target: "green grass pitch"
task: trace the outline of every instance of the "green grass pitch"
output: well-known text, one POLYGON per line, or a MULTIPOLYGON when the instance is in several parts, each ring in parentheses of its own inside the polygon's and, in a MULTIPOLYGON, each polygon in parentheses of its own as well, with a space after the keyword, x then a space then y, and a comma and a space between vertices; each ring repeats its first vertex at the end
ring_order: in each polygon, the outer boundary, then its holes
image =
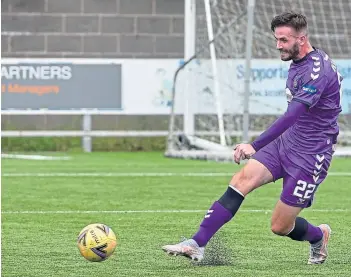
POLYGON ((208 247, 208 264, 195 265, 183 257, 171 257, 162 252, 161 245, 178 242, 182 236, 190 236, 195 232, 207 209, 225 190, 233 172, 239 171, 240 167, 234 164, 199 161, 165 159, 161 153, 95 153, 91 154, 71 154, 72 159, 62 161, 2 160, 2 242, 2 277, 34 277, 133 276, 170 276, 174 277, 199 276, 253 276, 258 277, 288 276, 323 276, 344 277, 351 276, 350 228, 351 224, 351 159, 335 158, 330 169, 331 174, 318 190, 313 207, 302 213, 312 224, 329 223, 333 231, 329 247, 330 257, 324 265, 310 266, 306 264, 309 252, 308 243, 295 242, 288 238, 275 236, 270 230, 271 211, 279 197, 281 189, 281 182, 266 185, 248 196, 236 217, 221 230, 208 247), (96 222, 104 223, 110 226, 118 236, 117 250, 110 259, 100 263, 91 263, 81 257, 76 244, 76 236, 84 226, 96 222))

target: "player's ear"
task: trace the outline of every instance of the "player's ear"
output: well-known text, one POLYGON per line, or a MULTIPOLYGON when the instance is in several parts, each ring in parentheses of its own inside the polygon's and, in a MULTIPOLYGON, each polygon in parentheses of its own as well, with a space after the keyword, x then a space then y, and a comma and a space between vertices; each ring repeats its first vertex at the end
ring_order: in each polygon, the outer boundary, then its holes
POLYGON ((307 37, 305 35, 301 35, 303 36, 300 36, 299 41, 299 43, 301 46, 305 44, 307 40, 307 37))

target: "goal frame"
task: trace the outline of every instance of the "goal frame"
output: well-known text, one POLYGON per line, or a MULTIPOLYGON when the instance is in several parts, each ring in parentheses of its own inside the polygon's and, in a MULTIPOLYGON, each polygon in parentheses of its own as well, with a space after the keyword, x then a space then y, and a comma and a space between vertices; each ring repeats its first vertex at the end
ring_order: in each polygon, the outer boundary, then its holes
MULTIPOLYGON (((195 47, 196 35, 196 0, 185 0, 184 37, 184 61, 175 72, 173 80, 172 95, 172 99, 175 99, 177 79, 180 72, 184 69, 185 79, 184 89, 189 97, 185 97, 183 120, 183 132, 179 134, 175 134, 174 127, 174 120, 175 104, 171 105, 171 114, 169 124, 169 134, 167 140, 167 149, 165 155, 171 157, 185 157, 189 155, 189 158, 223 160, 232 160, 231 149, 231 145, 227 146, 224 127, 223 113, 220 98, 220 88, 217 76, 217 60, 214 45, 215 38, 228 28, 235 23, 236 20, 227 25, 220 33, 214 34, 212 24, 210 0, 203 0, 205 8, 208 42, 202 49, 196 53, 195 47), (218 145, 212 142, 196 137, 194 114, 190 100, 192 99, 191 95, 192 91, 188 89, 193 79, 186 77, 190 73, 189 68, 185 66, 193 61, 199 54, 207 48, 209 46, 212 69, 212 73, 214 77, 214 94, 217 118, 219 129, 220 144, 218 145), (196 151, 173 151, 174 147, 173 137, 180 134, 184 140, 198 146, 202 150, 196 151)), ((250 77, 252 53, 252 45, 253 33, 255 0, 248 0, 247 8, 246 12, 240 15, 237 19, 247 15, 246 47, 245 62, 245 75, 244 79, 245 85, 245 92, 243 122, 243 131, 242 136, 244 141, 249 141, 249 103, 250 77)))
MULTIPOLYGON (((250 77, 252 54, 252 42, 253 36, 254 16, 255 0, 248 0, 247 9, 247 25, 246 38, 245 71, 244 84, 245 82, 243 121, 243 141, 248 142, 249 140, 249 103, 250 81, 250 77)), ((214 80, 214 94, 219 130, 220 143, 222 146, 226 146, 224 124, 220 98, 220 88, 217 76, 217 60, 214 45, 214 36, 212 22, 210 0, 203 0, 205 6, 207 30, 209 44, 204 47, 209 47, 212 68, 212 72, 214 80)), ((196 54, 195 50, 196 30, 196 0, 185 0, 184 37, 184 61, 191 61, 196 54)), ((194 115, 188 96, 186 99, 183 122, 184 126, 184 134, 189 135, 195 135, 194 115)), ((192 92, 186 89, 189 87, 190 78, 185 78, 185 89, 188 93, 192 92)), ((184 68, 186 64, 183 64, 180 70, 184 68)), ((186 67, 184 71, 189 71, 186 67)))

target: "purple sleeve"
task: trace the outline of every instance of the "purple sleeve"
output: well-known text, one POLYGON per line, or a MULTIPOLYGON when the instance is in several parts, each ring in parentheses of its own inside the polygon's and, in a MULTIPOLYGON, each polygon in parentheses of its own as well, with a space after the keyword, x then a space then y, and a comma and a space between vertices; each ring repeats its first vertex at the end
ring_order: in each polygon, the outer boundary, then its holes
POLYGON ((328 83, 328 79, 326 75, 324 75, 324 69, 318 65, 321 64, 316 61, 309 70, 307 70, 303 76, 302 81, 297 92, 293 96, 295 100, 304 103, 310 107, 310 108, 316 105, 325 89, 328 83), (317 65, 314 64, 319 64, 317 65))
POLYGON ((269 143, 274 140, 286 131, 290 127, 295 124, 295 123, 300 116, 308 110, 308 106, 306 104, 299 101, 293 101, 289 105, 287 110, 283 116, 278 119, 264 132, 257 138, 251 144, 253 148, 257 151, 269 143))

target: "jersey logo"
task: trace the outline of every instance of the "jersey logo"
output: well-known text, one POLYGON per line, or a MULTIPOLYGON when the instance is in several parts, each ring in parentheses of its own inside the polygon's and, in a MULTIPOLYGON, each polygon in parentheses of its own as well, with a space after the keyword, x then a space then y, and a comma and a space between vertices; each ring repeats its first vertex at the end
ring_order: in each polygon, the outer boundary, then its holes
POLYGON ((313 61, 313 66, 312 71, 313 71, 310 76, 313 79, 311 80, 316 80, 319 76, 320 68, 321 70, 320 66, 321 62, 320 64, 320 58, 317 56, 311 56, 311 58, 314 62, 313 61))
POLYGON ((321 68, 320 67, 320 62, 318 60, 320 59, 317 57, 313 57, 311 58, 315 60, 316 61, 312 64, 314 65, 312 69, 312 71, 315 73, 311 73, 311 77, 313 81, 314 80, 318 78, 319 77, 319 73, 317 72, 319 72, 321 68), (313 74, 316 73, 318 74, 313 74))
POLYGON ((317 92, 317 88, 311 85, 304 85, 302 88, 303 91, 308 93, 311 94, 315 94, 317 92))
POLYGON ((300 78, 301 80, 301 76, 298 75, 294 77, 293 82, 293 89, 296 90, 298 89, 300 78))
POLYGON ((298 84, 297 78, 296 77, 293 82, 293 87, 296 91, 298 84))

